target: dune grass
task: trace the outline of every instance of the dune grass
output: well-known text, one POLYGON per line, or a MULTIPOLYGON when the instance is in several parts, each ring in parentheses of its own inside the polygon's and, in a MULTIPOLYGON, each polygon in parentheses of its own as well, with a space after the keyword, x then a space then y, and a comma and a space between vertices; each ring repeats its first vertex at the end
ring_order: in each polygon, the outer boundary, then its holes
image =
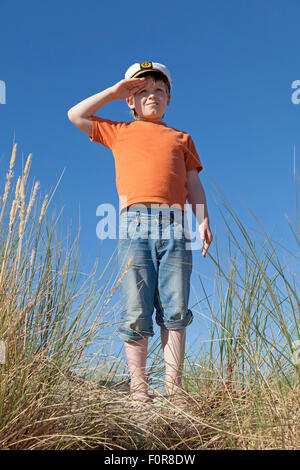
MULTIPOLYGON (((158 403, 150 413, 129 408, 126 387, 126 369, 121 358, 106 353, 114 333, 107 334, 113 318, 117 318, 111 300, 122 279, 118 274, 111 286, 104 282, 104 272, 97 278, 97 265, 90 275, 82 278, 79 268, 79 237, 73 242, 59 228, 60 215, 48 221, 47 210, 53 195, 38 203, 39 182, 35 184, 28 196, 25 190, 32 158, 30 154, 22 174, 13 188, 13 172, 18 147, 14 145, 0 207, 0 306, 1 310, 0 339, 1 343, 0 374, 0 449, 149 449, 193 450, 210 449, 300 449, 299 350, 299 306, 297 265, 299 258, 299 218, 295 169, 296 223, 289 223, 296 244, 286 249, 273 241, 257 220, 262 242, 255 241, 219 188, 215 186, 227 235, 226 257, 217 239, 209 255, 216 268, 212 296, 199 275, 199 288, 202 298, 198 313, 209 320, 210 340, 205 350, 199 350, 198 357, 186 355, 183 385, 186 403, 183 409, 169 403, 157 391, 158 403), (90 355, 89 350, 97 342, 97 354, 90 355)), ((149 379, 154 389, 164 379, 158 340, 152 344, 149 379)), ((113 262, 113 256, 104 271, 108 274, 113 262)))

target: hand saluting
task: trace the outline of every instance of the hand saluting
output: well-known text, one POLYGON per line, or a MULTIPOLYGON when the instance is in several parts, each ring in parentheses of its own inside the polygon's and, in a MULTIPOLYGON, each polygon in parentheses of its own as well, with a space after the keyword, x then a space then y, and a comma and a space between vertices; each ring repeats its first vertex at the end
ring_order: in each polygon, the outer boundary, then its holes
POLYGON ((145 86, 146 82, 146 78, 144 77, 142 78, 141 78, 124 79, 120 81, 113 86, 111 87, 115 96, 116 99, 125 99, 133 95, 145 86))

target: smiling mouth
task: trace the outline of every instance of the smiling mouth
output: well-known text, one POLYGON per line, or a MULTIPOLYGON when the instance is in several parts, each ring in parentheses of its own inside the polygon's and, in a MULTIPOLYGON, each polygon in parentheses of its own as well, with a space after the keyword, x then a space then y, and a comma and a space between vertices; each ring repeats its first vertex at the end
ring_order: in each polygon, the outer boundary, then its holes
POLYGON ((158 103, 153 103, 155 102, 152 103, 148 103, 148 105, 158 105, 158 103))

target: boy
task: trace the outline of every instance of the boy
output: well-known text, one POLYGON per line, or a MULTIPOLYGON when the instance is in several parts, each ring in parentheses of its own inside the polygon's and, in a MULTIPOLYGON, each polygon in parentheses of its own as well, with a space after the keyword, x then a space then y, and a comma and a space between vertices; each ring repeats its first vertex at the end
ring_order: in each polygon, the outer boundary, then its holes
POLYGON ((132 398, 144 402, 151 402, 146 377, 146 365, 148 337, 153 336, 152 319, 153 308, 156 307, 156 322, 160 326, 165 365, 165 389, 168 397, 176 398, 181 389, 182 364, 184 356, 186 326, 192 322, 193 314, 188 308, 190 277, 192 269, 192 251, 186 249, 187 234, 183 227, 185 220, 185 202, 187 198, 199 223, 199 229, 203 244, 202 256, 205 257, 212 239, 205 194, 197 173, 203 168, 191 136, 187 133, 168 127, 162 120, 170 102, 172 82, 169 70, 162 64, 151 62, 132 64, 125 74, 125 78, 111 87, 80 102, 68 111, 69 120, 89 136, 91 141, 96 141, 112 150, 115 158, 117 187, 121 203, 120 218, 120 239, 118 247, 119 266, 125 267, 131 257, 132 262, 121 283, 122 299, 122 325, 119 330, 119 335, 125 342, 125 350, 130 373, 132 398), (134 122, 118 122, 98 117, 94 115, 102 106, 115 99, 125 99, 134 118, 134 122), (204 206, 204 218, 198 220, 197 204, 204 206))

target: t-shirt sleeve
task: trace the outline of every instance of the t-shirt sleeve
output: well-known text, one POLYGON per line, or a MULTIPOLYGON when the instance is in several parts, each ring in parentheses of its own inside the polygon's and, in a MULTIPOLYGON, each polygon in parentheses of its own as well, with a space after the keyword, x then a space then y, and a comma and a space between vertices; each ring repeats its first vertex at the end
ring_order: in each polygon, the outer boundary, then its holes
POLYGON ((114 121, 107 119, 102 118, 92 115, 92 136, 90 136, 90 141, 100 143, 110 149, 113 148, 118 138, 118 134, 122 125, 121 122, 114 121))
POLYGON ((194 143, 193 140, 189 134, 187 144, 185 151, 185 159, 186 171, 190 171, 194 169, 197 169, 198 174, 203 168, 203 166, 201 162, 194 143))

